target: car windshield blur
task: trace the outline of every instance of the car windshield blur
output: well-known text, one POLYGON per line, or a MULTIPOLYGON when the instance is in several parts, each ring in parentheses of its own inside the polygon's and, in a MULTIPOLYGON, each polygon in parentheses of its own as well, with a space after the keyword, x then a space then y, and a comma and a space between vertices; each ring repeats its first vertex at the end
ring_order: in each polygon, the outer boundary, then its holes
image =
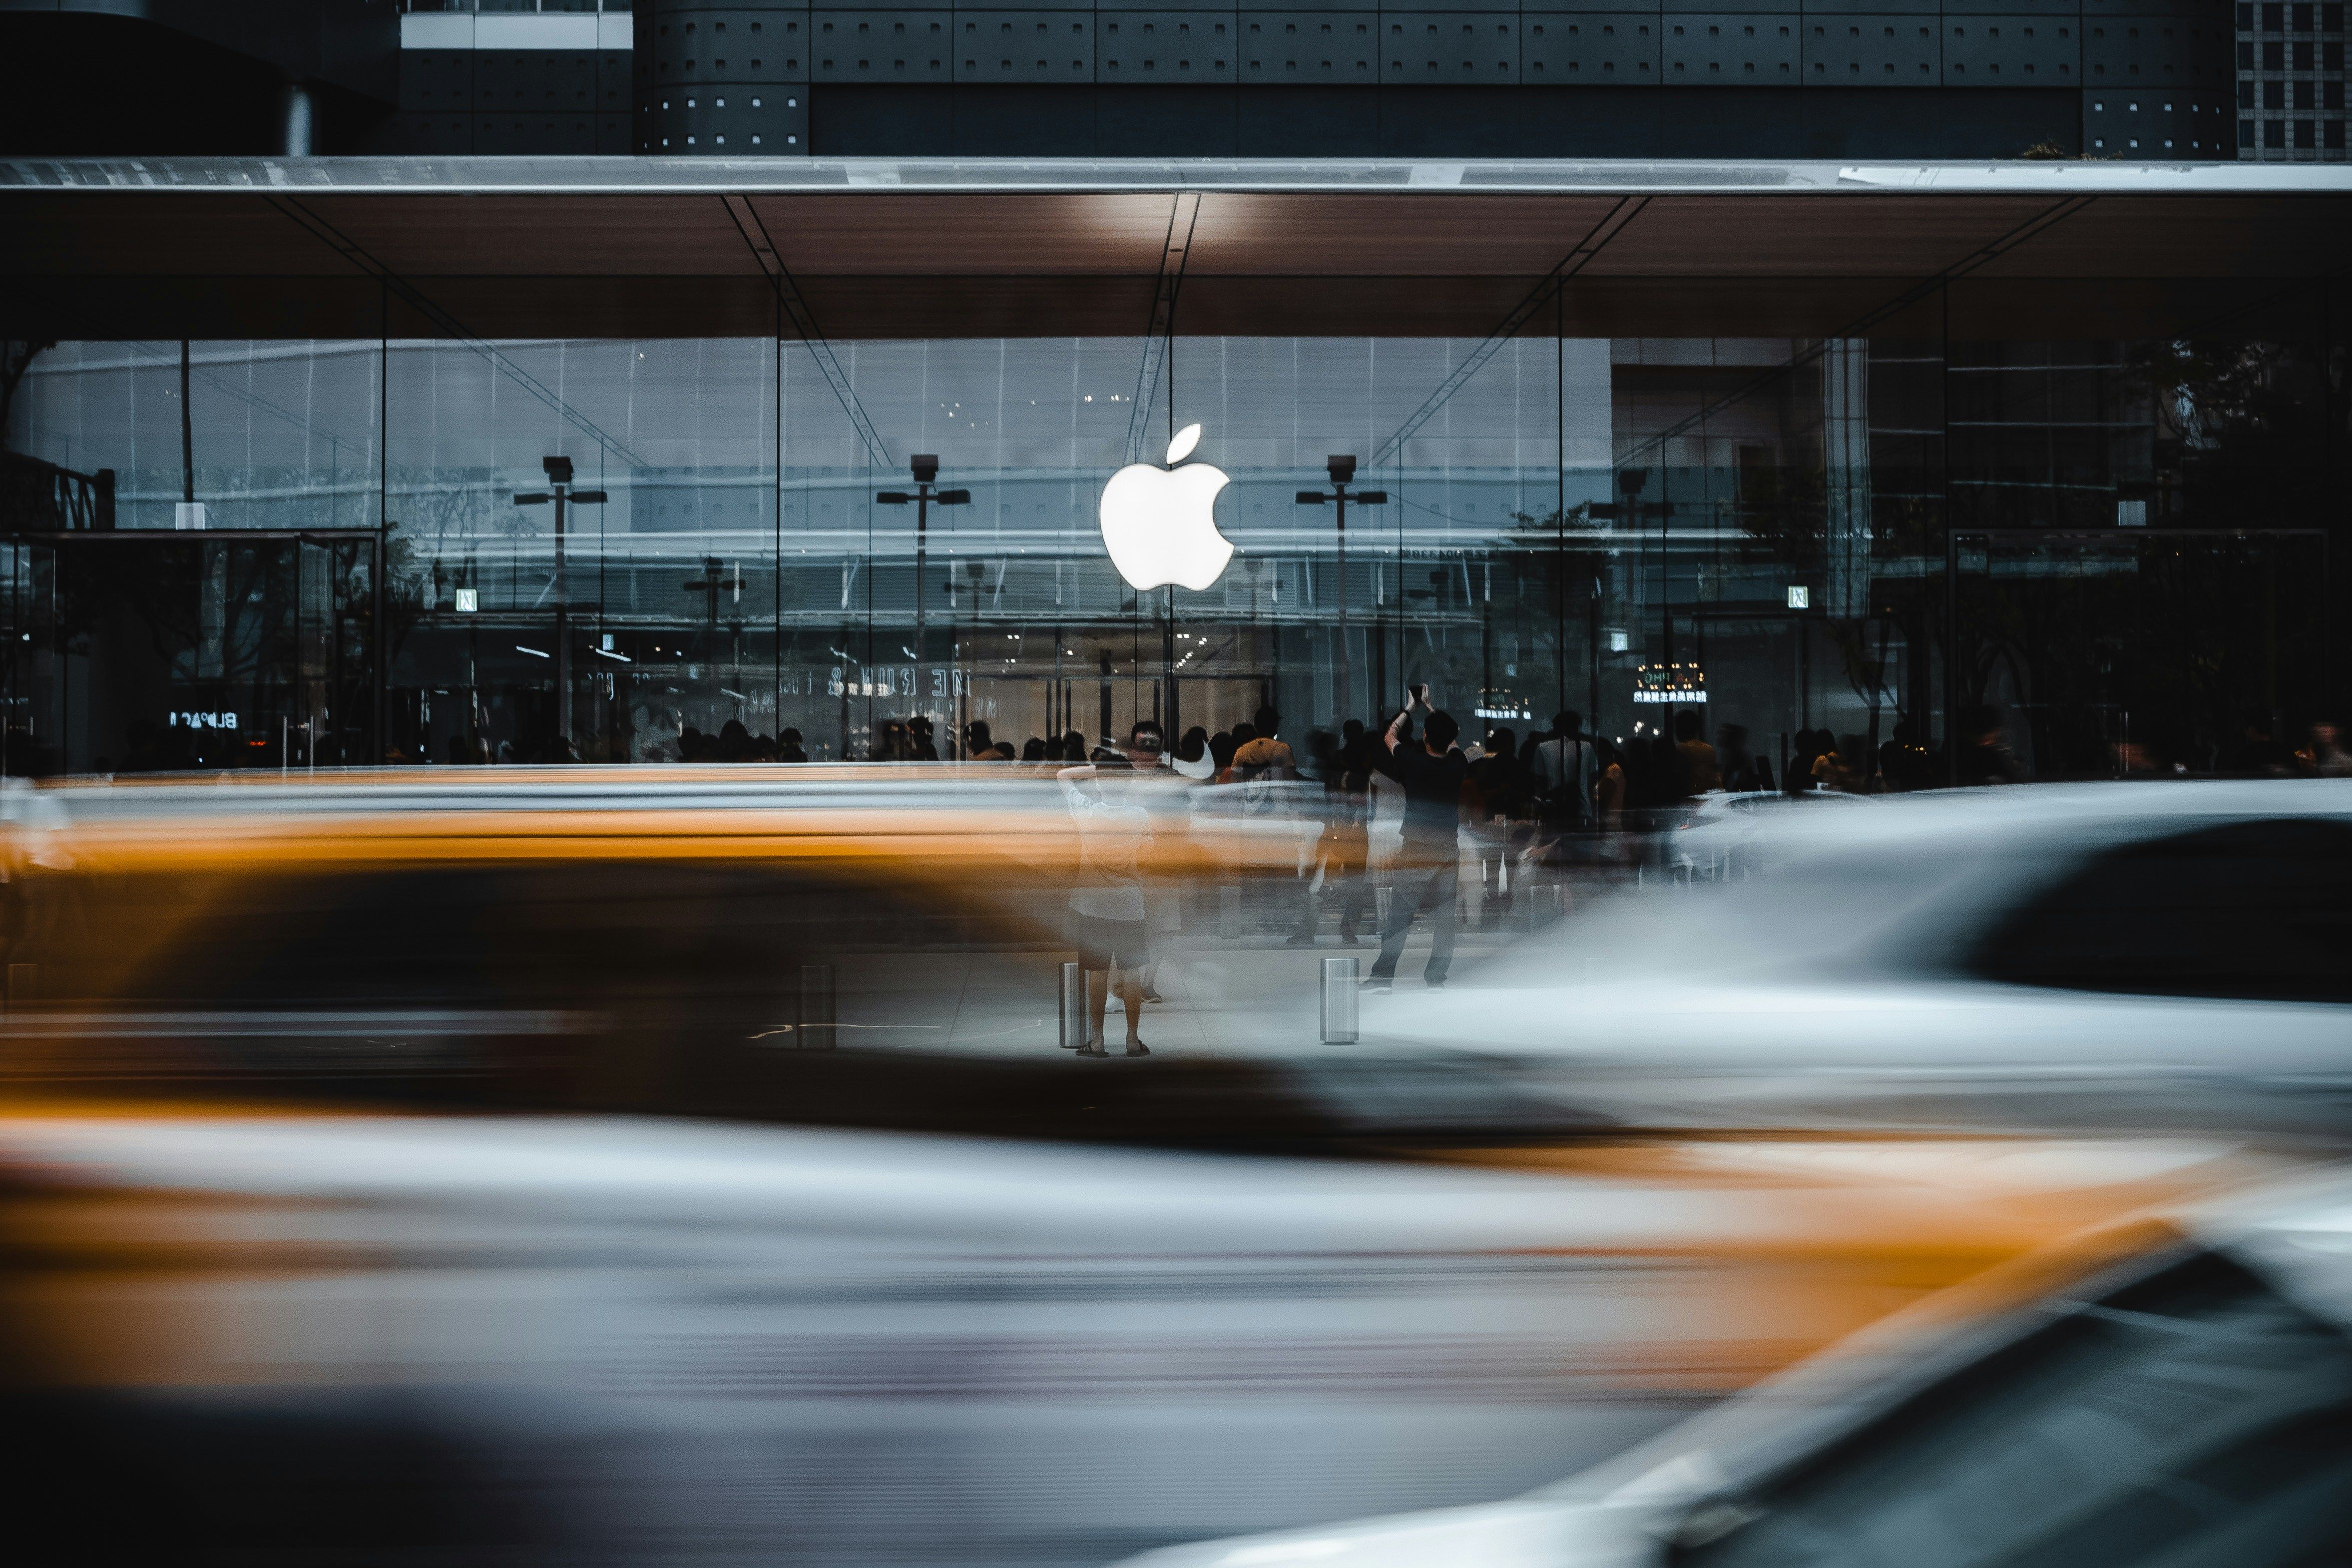
POLYGON ((1933 1387, 1765 1484, 1694 1512, 1675 1561, 1691 1568, 1765 1568, 1902 1563, 1907 1568, 2052 1568, 2085 1563, 2193 1568, 2292 1568, 2341 1561, 2352 1523, 2352 1342, 2226 1260, 2206 1256, 2087 1306, 1933 1387))

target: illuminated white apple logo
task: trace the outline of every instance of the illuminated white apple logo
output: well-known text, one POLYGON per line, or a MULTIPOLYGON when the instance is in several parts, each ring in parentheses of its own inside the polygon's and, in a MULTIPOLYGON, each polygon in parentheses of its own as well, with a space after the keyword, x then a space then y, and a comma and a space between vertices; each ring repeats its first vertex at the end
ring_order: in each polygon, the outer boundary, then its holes
POLYGON ((1235 547, 1220 534, 1213 519, 1214 499, 1230 479, 1223 471, 1206 463, 1179 467, 1202 437, 1202 425, 1192 424, 1179 431, 1168 447, 1168 468, 1142 462, 1121 468, 1108 482, 1100 499, 1101 529, 1108 553, 1126 583, 1141 591, 1173 584, 1196 591, 1211 587, 1227 565, 1235 547))

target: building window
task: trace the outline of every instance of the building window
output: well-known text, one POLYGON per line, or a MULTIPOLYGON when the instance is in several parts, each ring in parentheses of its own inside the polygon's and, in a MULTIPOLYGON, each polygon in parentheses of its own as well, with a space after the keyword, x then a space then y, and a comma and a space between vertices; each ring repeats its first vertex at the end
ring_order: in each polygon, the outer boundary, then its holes
POLYGON ((2316 123, 2307 120, 2294 121, 2295 134, 2295 146, 2300 149, 2316 149, 2316 123))
POLYGON ((2300 0, 2293 5, 2292 18, 2294 30, 2300 32, 2314 30, 2314 5, 2306 0, 2300 0))
POLYGON ((2285 52, 2284 42, 2271 41, 2263 45, 2263 68, 2268 71, 2280 71, 2284 69, 2285 52))
POLYGON ((2287 107, 2285 100, 2286 82, 2273 79, 2263 84, 2263 108, 2273 110, 2280 110, 2287 107))
POLYGON ((2342 3, 2329 3, 2321 5, 2321 30, 2330 32, 2340 32, 2344 30, 2345 6, 2342 3))
POLYGON ((2269 121, 2263 123, 2263 141, 2265 147, 2271 149, 2284 149, 2285 145, 2285 122, 2282 121, 2269 121))
POLYGON ((2270 32, 2284 31, 2284 4, 2274 3, 2264 3, 2262 7, 2263 30, 2270 32))
POLYGON ((2325 123, 2325 145, 2331 150, 2344 150, 2346 146, 2346 126, 2343 121, 2331 121, 2325 123))
POLYGON ((2294 45, 2294 70, 2307 71, 2315 69, 2315 47, 2311 41, 2301 41, 2294 45))

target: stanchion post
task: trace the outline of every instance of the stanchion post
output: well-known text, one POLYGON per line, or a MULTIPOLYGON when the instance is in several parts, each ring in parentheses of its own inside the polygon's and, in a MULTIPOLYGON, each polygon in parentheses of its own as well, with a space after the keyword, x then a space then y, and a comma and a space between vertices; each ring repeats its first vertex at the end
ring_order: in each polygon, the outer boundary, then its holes
POLYGON ((1354 955, 1326 956, 1321 962, 1321 1036, 1325 1044, 1354 1044, 1359 1038, 1359 959, 1354 955))
POLYGON ((799 1049, 829 1049, 835 1047, 837 1024, 836 1008, 835 971, 831 964, 803 964, 801 977, 796 1039, 799 1049))
POLYGON ((1060 965, 1058 1008, 1061 1048, 1075 1050, 1083 1049, 1091 1036, 1087 1004, 1087 993, 1084 971, 1077 962, 1065 962, 1060 965))

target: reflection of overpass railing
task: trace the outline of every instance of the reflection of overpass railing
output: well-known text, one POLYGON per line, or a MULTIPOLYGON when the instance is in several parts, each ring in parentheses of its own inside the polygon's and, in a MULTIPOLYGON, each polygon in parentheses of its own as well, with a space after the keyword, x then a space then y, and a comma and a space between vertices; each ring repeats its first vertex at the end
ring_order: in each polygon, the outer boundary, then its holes
MULTIPOLYGON (((911 549, 882 549, 861 531, 730 531, 573 537, 567 543, 569 603, 614 622, 748 626, 911 619, 917 582, 911 549)), ((1091 537, 1053 529, 964 535, 929 555, 924 601, 939 624, 1150 624, 1165 615, 1170 598, 1128 588, 1091 537)), ((1404 531, 1404 547, 1349 549, 1345 600, 1360 617, 1462 624, 1557 613, 1551 577, 1538 569, 1552 555, 1551 542, 1494 531, 1475 545, 1456 534, 1404 531)), ((1288 528, 1233 532, 1240 552, 1219 583, 1203 591, 1173 590, 1172 609, 1178 621, 1321 626, 1339 605, 1339 561, 1327 532, 1288 528)), ((1715 599, 1780 601, 1789 574, 1738 531, 1716 528, 1589 536, 1577 548, 1601 554, 1636 603, 1651 599, 1662 563, 1670 561, 1678 605, 1701 597, 1695 574, 1706 565, 1715 599)), ((420 563, 411 577, 427 612, 453 609, 457 589, 473 589, 478 614, 551 613, 555 601, 551 540, 537 534, 464 542, 420 563)))
POLYGON ((115 525, 115 474, 112 468, 84 474, 20 454, 0 453, 0 526, 10 530, 42 531, 112 530, 115 525))

